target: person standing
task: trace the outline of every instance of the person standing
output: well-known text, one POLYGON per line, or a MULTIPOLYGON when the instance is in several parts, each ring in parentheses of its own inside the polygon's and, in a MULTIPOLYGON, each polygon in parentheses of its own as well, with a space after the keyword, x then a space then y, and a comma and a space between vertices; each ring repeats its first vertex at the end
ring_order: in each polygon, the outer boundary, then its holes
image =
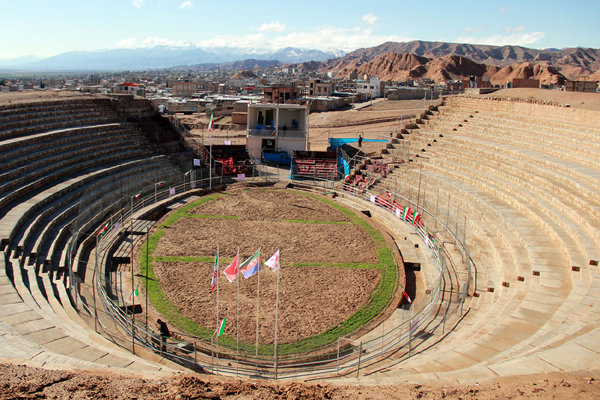
POLYGON ((166 351, 166 343, 167 339, 171 336, 168 328, 167 323, 158 318, 157 322, 161 339, 161 351, 166 351))

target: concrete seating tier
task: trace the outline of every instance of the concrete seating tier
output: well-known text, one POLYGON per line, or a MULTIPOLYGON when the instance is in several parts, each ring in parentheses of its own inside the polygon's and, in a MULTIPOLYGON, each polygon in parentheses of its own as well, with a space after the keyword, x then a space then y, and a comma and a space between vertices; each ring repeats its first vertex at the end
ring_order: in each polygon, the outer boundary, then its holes
MULTIPOLYGON (((574 263, 583 266, 589 259, 593 259, 600 254, 596 246, 600 239, 598 221, 600 217, 600 212, 588 203, 584 197, 572 192, 571 187, 566 187, 555 180, 556 173, 551 170, 538 168, 527 161, 527 157, 508 157, 509 152, 491 152, 481 145, 463 144, 457 140, 453 140, 434 150, 439 155, 458 163, 466 163, 473 169, 486 169, 492 174, 503 171, 504 179, 521 186, 521 192, 531 196, 542 198, 548 207, 567 215, 570 220, 566 224, 565 229, 570 230, 583 231, 576 234, 572 231, 573 235, 581 238, 579 245, 584 247, 588 256, 574 263), (526 181, 521 178, 523 169, 530 171, 530 175, 526 181), (532 183, 539 189, 534 192, 528 191, 532 183), (488 165, 484 165, 485 160, 488 165)), ((561 223, 559 219, 554 218, 556 222, 561 223)), ((593 198, 591 191, 588 198, 593 198)))
POLYGON ((114 122, 118 119, 106 101, 87 100, 89 101, 65 102, 61 104, 53 103, 33 103, 16 107, 10 107, 4 106, 0 107, 0 140, 56 129, 114 122), (4 122, 3 118, 10 119, 4 122))
POLYGON ((69 135, 49 135, 39 138, 26 137, 21 140, 12 142, 9 147, 5 142, 0 142, 0 156, 3 162, 0 171, 2 177, 10 177, 18 175, 18 167, 28 166, 33 162, 39 161, 44 158, 49 158, 55 156, 63 156, 63 153, 69 152, 77 149, 90 143, 96 143, 100 144, 123 138, 137 138, 134 132, 117 124, 101 125, 83 129, 79 128, 66 130, 60 133, 69 135))
POLYGON ((0 277, 0 296, 7 297, 0 310, 0 350, 16 344, 36 350, 28 357, 13 349, 2 354, 20 354, 24 360, 55 360, 63 365, 86 368, 125 367, 136 370, 163 370, 161 365, 141 359, 113 345, 89 329, 73 307, 65 286, 67 276, 61 272, 70 261, 69 247, 73 243, 73 253, 78 254, 84 238, 95 231, 105 218, 129 202, 129 195, 145 184, 181 176, 181 171, 166 157, 153 154, 150 145, 142 134, 117 117, 106 100, 79 100, 0 106, 0 238, 2 242, 0 277), (83 234, 77 238, 72 237, 72 231, 76 226, 83 234), (81 221, 80 212, 90 210, 90 214, 81 221))
POLYGON ((17 248, 22 248, 21 259, 29 258, 24 262, 29 265, 35 260, 38 268, 44 265, 51 265, 56 269, 65 265, 60 265, 62 246, 69 234, 72 222, 77 216, 80 206, 79 201, 85 192, 94 193, 94 197, 101 198, 108 195, 116 186, 126 194, 137 190, 139 182, 155 176, 156 170, 169 167, 168 162, 162 158, 150 161, 146 160, 131 165, 126 169, 122 168, 116 173, 101 178, 97 177, 89 184, 80 186, 73 190, 64 194, 57 200, 45 206, 37 216, 32 213, 27 217, 29 222, 22 222, 17 226, 28 226, 27 230, 22 235, 17 248), (140 180, 132 180, 133 176, 140 180))
POLYGON ((34 182, 37 178, 42 178, 47 182, 55 176, 59 178, 61 173, 69 173, 71 167, 78 165, 80 169, 84 168, 88 168, 85 163, 93 155, 93 160, 102 158, 103 156, 131 151, 144 149, 144 143, 134 138, 122 137, 111 140, 95 142, 84 143, 76 148, 67 148, 64 152, 29 163, 0 176, 0 189, 4 196, 0 196, 0 200, 11 193, 13 189, 25 186, 29 182, 34 182))
POLYGON ((452 334, 433 349, 414 357, 402 369, 389 372, 398 380, 403 376, 465 376, 493 376, 520 371, 524 373, 597 369, 600 363, 593 361, 580 365, 570 360, 570 351, 580 354, 591 351, 595 355, 582 358, 598 361, 597 345, 592 345, 600 330, 600 270, 588 261, 600 259, 600 198, 596 195, 600 182, 600 163, 597 156, 600 145, 600 125, 588 121, 600 121, 597 115, 590 112, 581 117, 571 110, 554 110, 558 107, 462 98, 449 98, 433 115, 403 135, 403 141, 410 143, 411 159, 422 164, 422 173, 419 177, 419 164, 406 163, 375 185, 375 192, 400 187, 400 193, 415 200, 419 185, 421 206, 427 197, 427 209, 435 209, 443 221, 446 213, 452 214, 444 200, 449 195, 467 219, 466 240, 476 267, 478 297, 472 299, 468 304, 474 312, 467 315, 452 334), (530 365, 527 371, 517 365, 530 365))

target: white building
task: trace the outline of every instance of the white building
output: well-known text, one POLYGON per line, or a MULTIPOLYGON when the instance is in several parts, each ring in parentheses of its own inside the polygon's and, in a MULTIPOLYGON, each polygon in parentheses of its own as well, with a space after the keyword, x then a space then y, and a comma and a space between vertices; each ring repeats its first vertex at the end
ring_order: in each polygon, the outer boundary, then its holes
POLYGON ((247 119, 247 146, 249 156, 255 160, 261 160, 263 151, 268 150, 286 151, 291 157, 294 150, 309 150, 308 109, 306 105, 290 104, 249 104, 247 119))
POLYGON ((356 91, 359 93, 368 95, 372 98, 376 98, 381 96, 381 84, 379 79, 375 77, 371 77, 367 80, 358 80, 354 83, 356 83, 356 91))

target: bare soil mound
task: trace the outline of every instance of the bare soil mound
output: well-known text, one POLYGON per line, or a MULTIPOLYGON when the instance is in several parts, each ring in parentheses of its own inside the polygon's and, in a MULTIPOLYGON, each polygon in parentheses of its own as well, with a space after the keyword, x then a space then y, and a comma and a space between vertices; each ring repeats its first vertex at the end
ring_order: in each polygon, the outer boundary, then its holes
POLYGON ((16 365, 0 364, 0 400, 11 399, 94 399, 98 398, 151 400, 224 399, 238 400, 255 399, 444 399, 452 400, 465 399, 571 399, 593 400, 600 397, 600 380, 597 374, 553 374, 497 379, 485 384, 457 385, 429 384, 425 385, 415 384, 380 386, 355 386, 297 382, 275 383, 251 380, 244 380, 204 375, 187 375, 165 379, 157 379, 93 373, 47 370, 16 365))

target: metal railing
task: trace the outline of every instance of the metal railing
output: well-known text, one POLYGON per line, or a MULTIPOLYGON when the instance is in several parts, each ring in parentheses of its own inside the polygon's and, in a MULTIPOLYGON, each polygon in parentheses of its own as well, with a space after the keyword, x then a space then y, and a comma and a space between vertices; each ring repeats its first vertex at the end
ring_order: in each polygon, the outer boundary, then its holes
MULTIPOLYGON (((439 246, 441 239, 431 240, 431 233, 425 228, 429 225, 410 225, 425 244, 435 267, 436 283, 425 297, 411 307, 410 316, 395 326, 386 326, 382 323, 381 332, 354 339, 341 337, 308 355, 259 355, 239 353, 222 345, 218 347, 208 339, 179 332, 166 343, 154 332, 126 312, 122 296, 111 294, 114 288, 104 272, 108 256, 107 251, 129 225, 131 219, 137 212, 150 205, 159 203, 172 196, 172 187, 153 192, 147 190, 147 195, 110 216, 111 226, 118 220, 120 229, 113 229, 98 241, 97 247, 101 252, 97 253, 96 266, 100 271, 95 271, 94 287, 100 302, 94 302, 96 309, 91 309, 89 300, 86 305, 89 314, 95 318, 100 314, 111 319, 121 328, 122 333, 111 331, 111 335, 120 336, 123 343, 129 337, 133 351, 136 345, 159 353, 186 366, 222 373, 274 379, 293 377, 306 377, 314 375, 338 375, 358 372, 362 366, 376 363, 388 354, 400 352, 401 357, 407 358, 426 337, 444 327, 448 318, 452 317, 453 313, 440 314, 439 304, 443 300, 456 309, 456 314, 462 314, 462 306, 468 292, 471 277, 468 250, 443 222, 427 210, 420 208, 426 222, 435 220, 454 241, 464 256, 467 278, 455 300, 444 298, 445 274, 453 264, 447 255, 444 248, 439 246), (101 313, 97 308, 102 303, 101 313)), ((334 190, 341 196, 353 199, 360 204, 369 204, 382 212, 383 220, 395 219, 394 223, 409 223, 398 218, 393 209, 386 205, 372 202, 373 193, 346 185, 336 190, 332 180, 304 180, 300 183, 310 187, 334 190)), ((176 193, 180 194, 201 186, 212 186, 206 180, 194 181, 174 186, 176 193)), ((280 175, 271 175, 257 166, 252 174, 260 180, 271 181, 282 180, 280 175)), ((412 204, 411 200, 394 195, 407 204, 412 204)), ((108 324, 98 321, 105 332, 108 324)))

